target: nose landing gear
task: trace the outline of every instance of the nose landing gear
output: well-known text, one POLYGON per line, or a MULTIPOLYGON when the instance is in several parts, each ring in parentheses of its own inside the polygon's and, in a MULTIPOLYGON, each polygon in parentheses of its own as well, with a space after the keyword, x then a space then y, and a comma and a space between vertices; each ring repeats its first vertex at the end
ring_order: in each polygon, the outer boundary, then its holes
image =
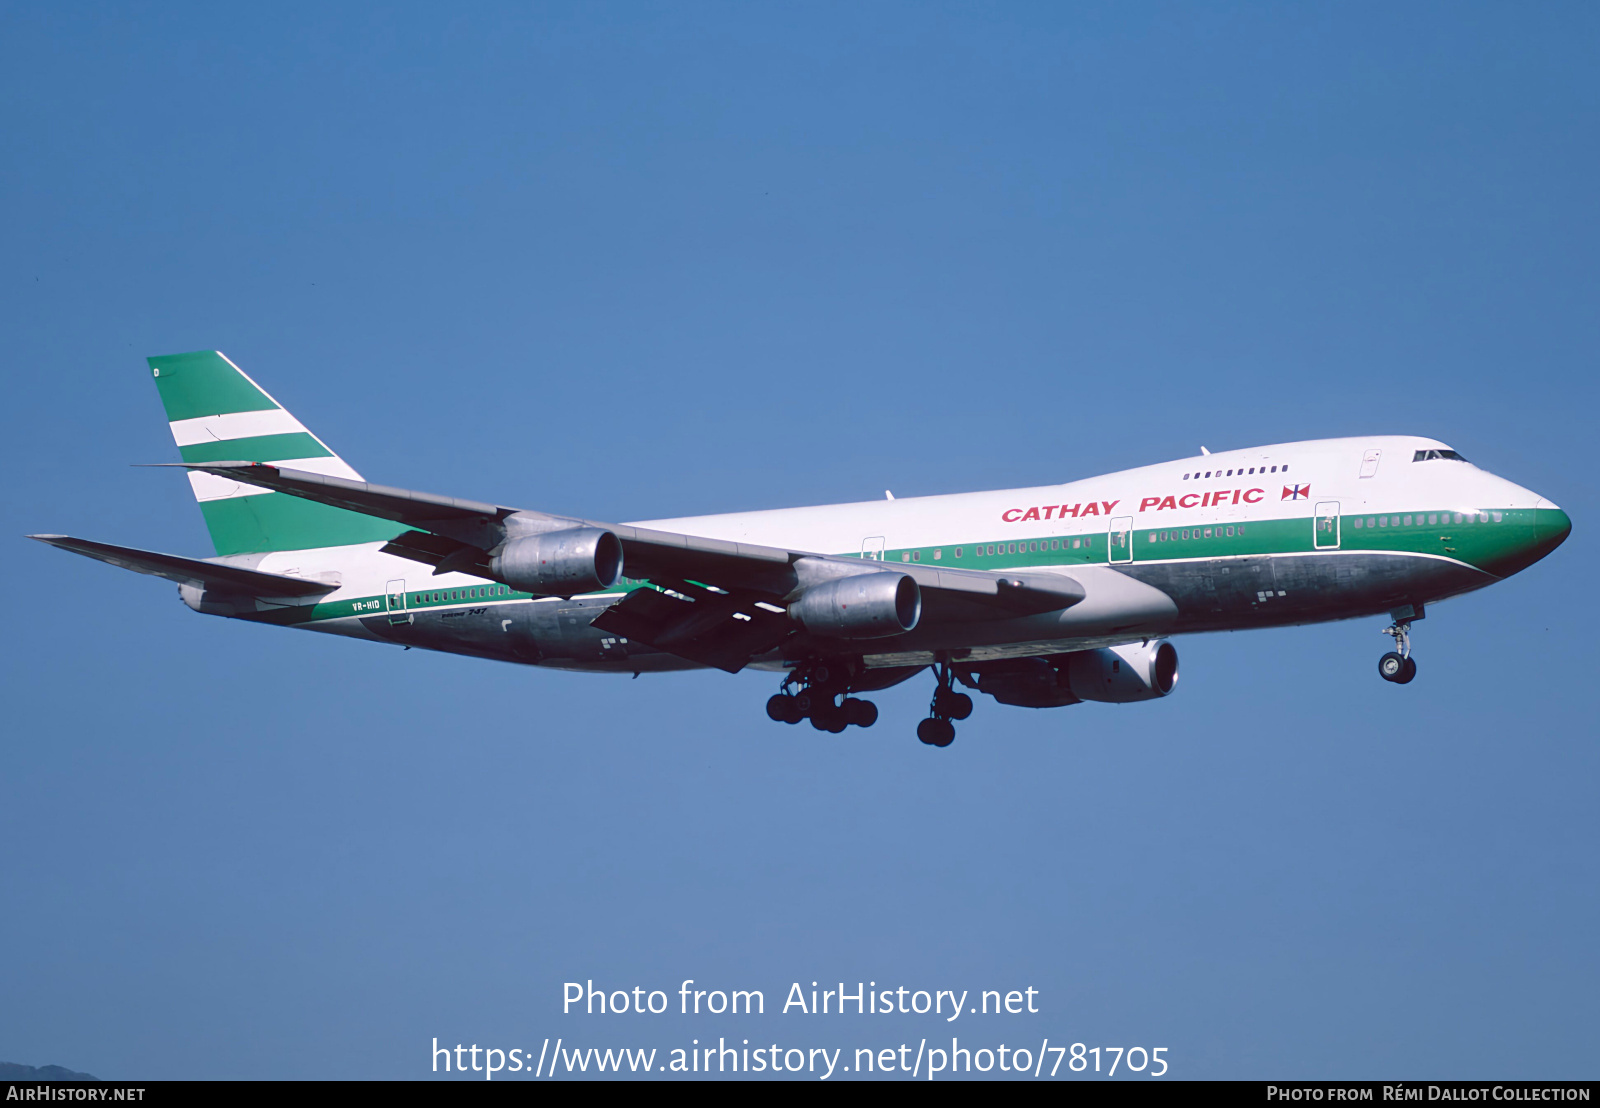
POLYGON ((1411 657, 1410 628, 1414 620, 1424 618, 1425 613, 1422 605, 1408 606, 1391 612, 1394 622, 1382 632, 1394 638, 1396 650, 1381 655, 1378 665, 1379 674, 1384 680, 1398 684, 1407 684, 1415 678, 1417 671, 1416 661, 1411 657))
POLYGON ((943 747, 950 745, 956 736, 952 720, 963 720, 969 717, 973 709, 972 697, 954 690, 954 674, 948 662, 939 662, 935 668, 937 683, 930 705, 930 716, 918 723, 917 734, 920 741, 928 745, 943 747))
POLYGON ((1385 680, 1399 684, 1409 683, 1415 676, 1417 667, 1415 661, 1396 652, 1387 652, 1379 659, 1379 673, 1385 680))
POLYGON ((767 715, 775 721, 796 725, 803 719, 809 719, 816 730, 841 734, 848 726, 871 727, 879 717, 875 703, 847 696, 849 675, 845 667, 825 662, 798 667, 786 677, 779 692, 767 701, 767 715))

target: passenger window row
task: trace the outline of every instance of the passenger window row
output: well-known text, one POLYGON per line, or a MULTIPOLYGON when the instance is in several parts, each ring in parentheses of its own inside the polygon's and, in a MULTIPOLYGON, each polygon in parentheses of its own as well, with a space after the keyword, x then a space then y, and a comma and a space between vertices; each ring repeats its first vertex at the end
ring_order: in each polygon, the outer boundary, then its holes
POLYGON ((1223 527, 1205 528, 1198 528, 1157 532, 1153 531, 1148 533, 1148 541, 1152 543, 1160 541, 1183 541, 1204 538, 1241 536, 1246 532, 1243 524, 1223 527))
POLYGON ((1502 522, 1504 513, 1500 511, 1480 511, 1463 513, 1455 512, 1397 515, 1369 517, 1356 517, 1351 521, 1354 528, 1374 528, 1447 525, 1452 524, 1502 522))
MULTIPOLYGON (((1086 550, 1090 548, 1092 540, 1089 536, 1079 538, 1040 540, 1036 541, 990 544, 981 544, 974 548, 974 555, 982 557, 1024 553, 1045 552, 1063 550, 1086 550)), ((961 556, 961 548, 957 548, 957 557, 961 556)))
MULTIPOLYGON (((1089 537, 1068 538, 976 545, 971 550, 971 557, 990 557, 1032 553, 1046 553, 1055 551, 1081 550, 1086 552, 1092 548, 1093 536, 1089 537)), ((921 550, 901 551, 900 556, 902 562, 920 562, 924 559, 921 550)), ((959 559, 967 556, 967 548, 963 546, 951 548, 953 557, 959 559)), ((930 560, 942 560, 943 548, 936 548, 931 553, 930 560)))
POLYGON ((1182 475, 1183 480, 1255 475, 1286 473, 1290 470, 1287 464, 1282 465, 1262 466, 1245 468, 1241 467, 1232 469, 1187 473, 1182 475))
POLYGON ((445 590, 433 592, 411 594, 410 604, 438 603, 509 595, 511 590, 505 586, 491 586, 469 589, 445 590))

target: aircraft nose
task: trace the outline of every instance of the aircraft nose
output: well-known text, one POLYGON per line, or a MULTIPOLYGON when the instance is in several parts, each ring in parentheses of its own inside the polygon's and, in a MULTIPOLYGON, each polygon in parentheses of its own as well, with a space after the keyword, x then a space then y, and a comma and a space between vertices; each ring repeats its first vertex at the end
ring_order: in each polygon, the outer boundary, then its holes
POLYGON ((1538 557, 1543 557, 1564 542, 1571 532, 1571 521, 1569 516, 1553 503, 1541 497, 1536 503, 1534 534, 1538 557))
POLYGON ((1477 565, 1501 577, 1509 576, 1530 566, 1547 556, 1566 540, 1571 530, 1571 520, 1565 512, 1547 499, 1536 498, 1531 520, 1505 532, 1506 541, 1477 565))

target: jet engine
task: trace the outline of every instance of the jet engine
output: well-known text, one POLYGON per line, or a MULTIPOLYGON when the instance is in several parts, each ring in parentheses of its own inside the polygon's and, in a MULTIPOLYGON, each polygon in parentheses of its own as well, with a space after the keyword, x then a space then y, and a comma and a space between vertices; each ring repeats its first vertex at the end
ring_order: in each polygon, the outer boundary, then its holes
POLYGON ((884 571, 859 574, 826 581, 810 587, 789 608, 789 615, 811 633, 828 637, 858 639, 881 638, 904 633, 916 628, 921 612, 920 589, 914 579, 905 574, 884 571))
POLYGON ((1154 640, 1142 643, 1056 655, 981 663, 970 670, 977 688, 1002 703, 1030 707, 1062 706, 1087 700, 1114 703, 1127 703, 1164 697, 1173 691, 1179 674, 1176 648, 1168 640, 1154 640))
POLYGON ((1069 686, 1078 699, 1114 703, 1127 703, 1164 697, 1174 690, 1178 676, 1178 659, 1175 647, 1168 640, 1153 640, 1142 643, 1078 652, 1066 656, 1065 672, 1069 686))
POLYGON ((575 528, 524 536, 508 541, 490 561, 490 576, 519 590, 541 595, 566 597, 603 590, 614 585, 621 576, 623 557, 621 542, 613 532, 597 528, 575 528))

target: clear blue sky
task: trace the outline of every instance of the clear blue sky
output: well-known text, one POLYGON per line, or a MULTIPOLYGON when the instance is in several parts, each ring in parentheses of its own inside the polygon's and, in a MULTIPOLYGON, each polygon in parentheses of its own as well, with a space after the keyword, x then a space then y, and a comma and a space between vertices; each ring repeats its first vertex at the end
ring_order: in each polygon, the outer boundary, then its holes
POLYGON ((412 1077, 426 1072, 428 1041, 677 1046, 719 1035, 853 1049, 948 1033, 925 1020, 583 1020, 558 1014, 563 980, 674 989, 683 978, 782 996, 792 980, 1040 990, 1041 1015, 958 1029, 964 1040, 1166 1046, 1175 1076, 1596 1077, 1599 1024, 1594 587, 1600 12, 1594 5, 577 4, 563 5, 7 5, 0 15, 0 331, 7 339, 5 732, 0 744, 0 1059, 122 1077, 412 1077), (927 679, 880 696, 880 725, 835 737, 766 721, 770 675, 699 674, 627 681, 540 671, 200 618, 158 583, 23 541, 48 530, 185 554, 211 553, 183 478, 130 465, 176 458, 143 356, 223 349, 373 481, 609 520, 1050 483, 1220 448, 1362 432, 1427 434, 1566 507, 1576 524, 1567 546, 1514 580, 1433 609, 1416 636, 1421 676, 1403 689, 1377 679, 1381 620, 1180 640, 1182 687, 1162 703, 1033 711, 983 702, 948 751, 915 742, 927 679))

